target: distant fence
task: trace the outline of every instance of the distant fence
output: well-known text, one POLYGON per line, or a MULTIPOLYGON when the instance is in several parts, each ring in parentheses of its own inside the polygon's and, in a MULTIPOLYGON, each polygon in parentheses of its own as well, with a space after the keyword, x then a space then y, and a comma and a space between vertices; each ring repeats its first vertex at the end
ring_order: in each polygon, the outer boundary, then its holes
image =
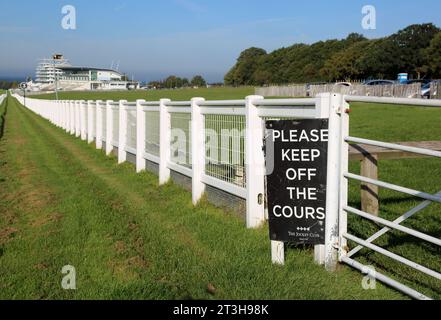
POLYGON ((421 84, 415 83, 416 84, 404 85, 397 84, 389 85, 379 85, 371 86, 360 84, 353 84, 351 87, 347 86, 334 84, 316 85, 311 85, 308 89, 306 85, 276 86, 256 88, 256 94, 266 97, 304 97, 308 96, 313 97, 322 93, 331 92, 345 95, 362 96, 385 97, 408 98, 421 98, 421 84))
POLYGON ((441 99, 441 83, 432 83, 431 86, 431 98, 434 99, 441 99))
POLYGON ((1 96, 0 94, 0 105, 1 105, 6 97, 6 94, 2 94, 1 96))
POLYGON ((307 95, 307 90, 306 85, 289 85, 287 86, 273 86, 256 88, 255 92, 257 96, 258 95, 266 97, 306 97, 307 95))

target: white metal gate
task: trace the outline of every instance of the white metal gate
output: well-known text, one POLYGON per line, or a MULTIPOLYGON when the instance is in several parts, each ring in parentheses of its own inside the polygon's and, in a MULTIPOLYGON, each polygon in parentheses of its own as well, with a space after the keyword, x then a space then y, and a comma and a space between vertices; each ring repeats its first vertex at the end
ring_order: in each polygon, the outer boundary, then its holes
MULTIPOLYGON (((349 136, 349 120, 346 114, 342 113, 340 117, 342 142, 341 143, 341 158, 339 179, 340 183, 339 212, 338 222, 334 220, 334 228, 339 230, 337 246, 331 246, 327 254, 332 257, 336 252, 332 248, 338 248, 338 258, 340 262, 349 265, 390 286, 416 299, 430 299, 430 298, 407 286, 381 273, 371 270, 366 266, 356 261, 353 257, 363 248, 367 248, 408 266, 418 271, 435 278, 441 281, 441 274, 415 262, 377 246, 372 243, 392 230, 396 230, 424 241, 441 246, 441 240, 413 229, 403 226, 403 222, 420 212, 434 202, 441 203, 441 192, 434 195, 404 187, 350 173, 348 167, 348 149, 350 143, 362 144, 407 152, 432 157, 441 158, 441 152, 432 150, 358 138, 349 136), (353 180, 402 193, 423 199, 422 203, 393 221, 389 221, 349 206, 348 201, 348 180, 353 180), (348 233, 347 214, 353 214, 385 227, 365 240, 348 233), (349 240, 359 245, 350 251, 347 246, 349 240)), ((441 100, 429 100, 402 99, 388 98, 358 97, 349 96, 343 99, 347 102, 368 102, 407 105, 415 105, 441 107, 441 100)), ((331 259, 327 264, 330 269, 334 266, 331 259)))

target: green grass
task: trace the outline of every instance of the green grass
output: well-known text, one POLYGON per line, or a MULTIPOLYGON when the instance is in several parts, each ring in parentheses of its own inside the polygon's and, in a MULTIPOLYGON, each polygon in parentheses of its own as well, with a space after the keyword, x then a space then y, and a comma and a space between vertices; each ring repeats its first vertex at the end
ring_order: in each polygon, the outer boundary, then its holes
POLYGON ((158 177, 148 173, 136 174, 132 164, 117 165, 115 159, 73 137, 27 110, 10 98, 8 102, 8 123, 0 147, 2 178, 0 184, 0 299, 254 299, 399 299, 404 297, 380 284, 376 290, 366 291, 361 288, 362 275, 344 266, 333 275, 314 264, 311 250, 307 248, 288 249, 286 266, 279 267, 271 265, 267 227, 256 230, 246 230, 242 221, 233 214, 216 208, 204 202, 195 209, 191 204, 191 194, 172 184, 158 188, 158 177), (60 288, 62 266, 69 264, 75 266, 77 274, 77 291, 67 291, 60 288))
MULTIPOLYGON (((218 88, 183 89, 173 90, 138 90, 134 91, 102 92, 97 91, 91 92, 59 92, 59 100, 123 100, 134 101, 138 99, 143 99, 149 101, 156 101, 163 98, 167 98, 177 101, 187 101, 194 97, 202 97, 209 100, 244 99, 246 96, 254 94, 254 87, 242 87, 238 88, 226 87, 222 87, 218 88)), ((55 93, 35 96, 35 98, 44 99, 55 99, 55 93)))

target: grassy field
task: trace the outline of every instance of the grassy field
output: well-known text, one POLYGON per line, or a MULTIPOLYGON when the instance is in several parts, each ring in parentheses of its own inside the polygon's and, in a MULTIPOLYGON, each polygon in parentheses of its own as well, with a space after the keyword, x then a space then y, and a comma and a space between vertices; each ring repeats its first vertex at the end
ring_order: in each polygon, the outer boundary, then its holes
MULTIPOLYGON (((110 92, 59 92, 59 100, 122 100, 135 101, 138 99, 143 99, 147 101, 156 101, 163 98, 166 98, 178 101, 187 101, 194 97, 202 97, 208 100, 244 99, 246 96, 254 94, 254 87, 246 87, 236 88, 227 87, 223 88, 212 88, 168 90, 145 90, 110 92)), ((44 99, 55 99, 55 93, 50 94, 34 96, 35 98, 44 99)))
POLYGON ((0 143, 2 177, 0 182, 0 298, 56 299, 309 299, 398 299, 402 296, 382 286, 372 292, 361 288, 361 275, 345 267, 335 274, 329 274, 321 267, 314 265, 309 249, 288 250, 286 267, 271 266, 267 229, 246 230, 242 221, 235 216, 205 203, 193 209, 190 194, 171 184, 161 187, 157 187, 157 177, 148 173, 136 174, 132 165, 126 164, 118 166, 114 158, 109 158, 92 146, 72 137, 25 109, 10 98, 8 104, 8 121, 4 136, 0 143), (61 290, 61 268, 68 264, 75 266, 77 274, 77 291, 61 290))
MULTIPOLYGON (((272 298, 293 299, 300 298, 329 299, 404 298, 398 294, 382 287, 373 291, 360 290, 361 275, 344 267, 331 276, 312 263, 312 251, 306 248, 288 250, 287 266, 283 268, 272 267, 268 262, 268 244, 266 227, 254 231, 244 230, 242 221, 207 204, 192 210, 190 195, 172 185, 157 189, 157 178, 147 173, 136 175, 131 165, 116 166, 114 159, 107 158, 94 148, 63 133, 9 100, 7 129, 0 145, 4 176, 0 183, 0 212, 7 212, 0 220, 0 297, 77 298, 272 298), (78 292, 67 293, 59 289, 61 266, 68 263, 78 266, 82 287, 78 292), (206 291, 209 283, 216 288, 214 296, 206 291), (165 203, 158 209, 158 202, 165 203)), ((439 140, 441 135, 441 109, 353 103, 351 117, 351 136, 390 141, 439 140)), ((380 161, 380 179, 431 193, 441 191, 441 168, 439 160, 429 159, 380 161)), ((359 253, 357 259, 435 298, 441 299, 441 286, 438 280, 428 277, 378 254, 366 250, 359 253)), ((399 233, 392 232, 375 243, 380 246, 436 270, 441 270, 440 249, 399 233)), ((383 189, 380 194, 382 217, 392 220, 417 205, 420 201, 383 189)), ((440 205, 433 205, 403 224, 441 238, 440 205)), ((379 229, 377 225, 350 216, 349 230, 358 237, 366 238, 379 229)), ((240 90, 224 97, 218 92, 207 91, 207 99, 241 98, 253 92, 245 93, 240 90)), ((100 93, 99 97, 69 96, 68 99, 131 99, 126 95, 100 93)), ((359 184, 350 183, 350 201, 352 206, 360 207, 359 184)), ((204 95, 190 90, 186 92, 170 91, 169 98, 177 100, 204 95)), ((350 164, 352 172, 359 173, 359 163, 350 164)), ((159 98, 141 98, 155 100, 159 98)))

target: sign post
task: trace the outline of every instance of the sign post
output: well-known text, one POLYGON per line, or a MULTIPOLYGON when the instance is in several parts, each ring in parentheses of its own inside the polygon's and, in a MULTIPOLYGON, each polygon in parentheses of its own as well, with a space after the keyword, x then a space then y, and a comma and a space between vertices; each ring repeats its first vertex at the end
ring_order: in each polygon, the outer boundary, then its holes
POLYGON ((26 82, 22 82, 21 84, 20 82, 20 87, 23 91, 24 95, 24 105, 26 108, 26 90, 28 86, 26 82))
POLYGON ((327 179, 329 124, 328 119, 309 119, 307 120, 290 120, 266 121, 266 128, 267 132, 266 139, 267 186, 270 238, 275 246, 278 242, 306 245, 325 245, 327 179))

